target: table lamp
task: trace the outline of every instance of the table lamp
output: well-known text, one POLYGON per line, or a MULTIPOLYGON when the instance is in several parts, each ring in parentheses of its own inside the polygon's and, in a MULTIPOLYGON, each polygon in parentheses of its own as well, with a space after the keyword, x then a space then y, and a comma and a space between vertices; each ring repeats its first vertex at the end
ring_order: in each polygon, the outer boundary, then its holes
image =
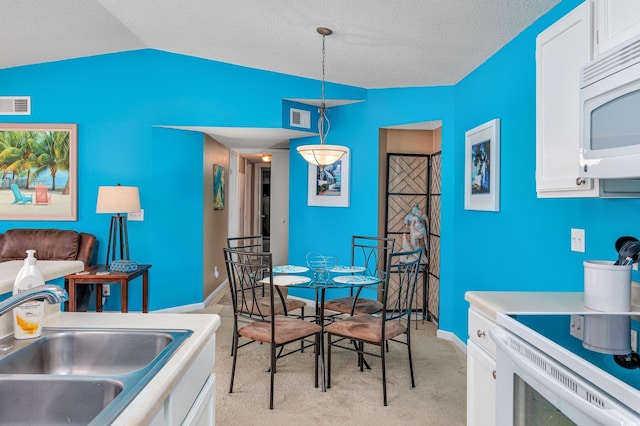
POLYGON ((129 260, 129 251, 126 213, 130 213, 141 212, 138 187, 122 186, 119 184, 116 186, 99 186, 96 209, 96 213, 109 213, 114 214, 111 218, 107 250, 106 266, 110 265, 110 260, 116 260, 117 252, 117 243, 119 239, 119 259, 125 260, 129 260))

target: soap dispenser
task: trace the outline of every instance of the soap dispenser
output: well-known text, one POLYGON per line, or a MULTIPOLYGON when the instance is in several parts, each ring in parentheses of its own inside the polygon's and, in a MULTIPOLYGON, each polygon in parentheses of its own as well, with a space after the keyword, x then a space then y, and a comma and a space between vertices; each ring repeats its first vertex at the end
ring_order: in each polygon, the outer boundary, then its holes
MULTIPOLYGON (((14 339, 26 339, 38 337, 42 334, 42 323, 44 315, 44 301, 34 301, 26 302, 18 306, 13 309, 14 327, 14 339)), ((27 256, 22 267, 18 273, 14 285, 13 294, 15 295, 38 286, 44 285, 44 279, 40 270, 37 265, 37 261, 35 257, 35 250, 26 250, 27 256)))

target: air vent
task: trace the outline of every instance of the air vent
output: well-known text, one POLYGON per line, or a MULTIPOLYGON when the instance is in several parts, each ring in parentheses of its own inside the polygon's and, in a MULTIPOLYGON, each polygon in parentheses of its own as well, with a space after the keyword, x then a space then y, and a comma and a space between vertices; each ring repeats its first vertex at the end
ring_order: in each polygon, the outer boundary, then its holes
POLYGON ((301 128, 310 129, 310 111, 303 110, 292 108, 290 108, 290 127, 296 127, 301 128))
POLYGON ((581 81, 581 87, 583 88, 600 80, 612 74, 621 70, 632 66, 640 62, 640 37, 636 37, 628 42, 614 49, 610 52, 584 66, 582 70, 581 81))
POLYGON ((0 97, 0 115, 30 115, 30 97, 0 97))

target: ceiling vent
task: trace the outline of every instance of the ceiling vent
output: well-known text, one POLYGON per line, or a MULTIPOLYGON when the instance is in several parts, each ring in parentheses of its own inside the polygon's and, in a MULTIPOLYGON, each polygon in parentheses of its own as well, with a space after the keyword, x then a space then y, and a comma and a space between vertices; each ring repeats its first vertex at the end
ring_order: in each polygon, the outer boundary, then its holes
POLYGON ((0 96, 0 115, 30 115, 30 108, 31 106, 30 97, 26 96, 18 97, 4 97, 0 96))
POLYGON ((300 109, 290 108, 290 126, 295 127, 309 129, 311 128, 310 121, 310 111, 302 110, 300 109))

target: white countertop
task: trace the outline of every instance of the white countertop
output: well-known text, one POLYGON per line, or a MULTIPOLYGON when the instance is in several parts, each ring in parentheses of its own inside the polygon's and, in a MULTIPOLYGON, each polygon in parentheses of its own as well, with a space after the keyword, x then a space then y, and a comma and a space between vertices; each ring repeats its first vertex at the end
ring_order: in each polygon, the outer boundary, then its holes
MULTIPOLYGON (((495 321, 497 312, 512 313, 570 313, 595 312, 584 307, 584 292, 536 292, 514 291, 467 291, 464 299, 476 308, 495 321)), ((640 312, 640 283, 633 282, 632 288, 631 307, 631 312, 640 312)))
POLYGON ((479 310, 495 321, 497 312, 516 313, 538 313, 561 312, 582 312, 587 311, 583 303, 583 292, 518 292, 514 291, 504 292, 482 291, 469 291, 465 293, 465 299, 475 308, 479 310))
POLYGON ((103 328, 172 329, 188 329, 194 332, 172 356, 165 365, 140 392, 136 397, 125 409, 112 425, 121 425, 148 424, 154 414, 161 406, 163 402, 220 325, 220 319, 218 315, 212 314, 163 314, 72 312, 59 312, 45 318, 44 327, 103 328))

